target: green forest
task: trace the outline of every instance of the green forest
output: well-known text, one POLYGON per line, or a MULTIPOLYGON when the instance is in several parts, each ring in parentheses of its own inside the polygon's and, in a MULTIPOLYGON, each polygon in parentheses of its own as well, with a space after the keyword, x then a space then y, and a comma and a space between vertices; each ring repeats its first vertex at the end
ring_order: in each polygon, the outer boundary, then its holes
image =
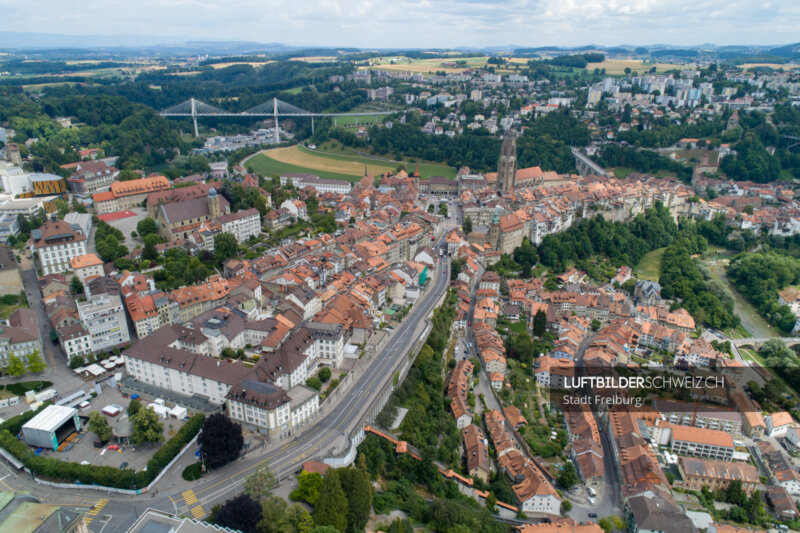
POLYGON ((695 232, 693 227, 684 229, 679 237, 665 250, 661 260, 661 273, 659 281, 662 287, 661 296, 668 299, 680 298, 682 307, 691 313, 696 321, 710 327, 720 329, 735 327, 739 324, 739 317, 734 312, 734 303, 732 297, 722 284, 710 284, 710 276, 702 271, 693 256, 705 252, 707 248, 707 240, 695 232))
MULTIPOLYGON (((392 128, 374 127, 370 129, 370 145, 378 154, 392 154, 434 161, 443 161, 452 166, 458 167, 465 165, 476 171, 496 171, 501 141, 482 128, 464 133, 452 138, 443 135, 435 136, 427 135, 420 130, 422 124, 418 115, 409 114, 406 124, 393 124, 392 128)), ((566 110, 552 112, 538 119, 533 120, 517 140, 518 168, 539 166, 544 170, 551 170, 561 173, 574 172, 574 160, 569 146, 584 146, 590 139, 588 128, 566 110)), ((344 144, 359 142, 354 139, 343 138, 344 144)))
POLYGON ((780 304, 778 298, 778 292, 786 287, 800 283, 800 260, 795 258, 772 251, 764 252, 757 252, 740 254, 731 261, 728 267, 727 272, 729 278, 744 297, 757 308, 762 315, 772 324, 788 334, 793 330, 797 319, 788 306, 780 304))
POLYGON ((660 203, 627 223, 609 222, 600 214, 590 219, 582 220, 565 231, 560 233, 546 236, 538 249, 538 255, 541 263, 557 272, 565 270, 570 263, 582 269, 591 268, 589 262, 599 256, 607 259, 615 266, 636 265, 647 252, 668 245, 677 233, 677 227, 668 210, 660 203))

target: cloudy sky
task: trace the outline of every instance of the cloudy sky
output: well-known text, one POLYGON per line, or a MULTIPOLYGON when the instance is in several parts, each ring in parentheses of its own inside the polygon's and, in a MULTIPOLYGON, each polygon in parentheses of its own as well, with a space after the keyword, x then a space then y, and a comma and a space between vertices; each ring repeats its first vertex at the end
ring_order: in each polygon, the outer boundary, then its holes
POLYGON ((503 46, 654 44, 783 44, 800 41, 800 0, 391 0, 36 0, 30 1, 0 0, 0 32, 35 32, 77 35, 142 35, 158 37, 164 42, 187 39, 275 42, 306 46, 406 47, 503 46))

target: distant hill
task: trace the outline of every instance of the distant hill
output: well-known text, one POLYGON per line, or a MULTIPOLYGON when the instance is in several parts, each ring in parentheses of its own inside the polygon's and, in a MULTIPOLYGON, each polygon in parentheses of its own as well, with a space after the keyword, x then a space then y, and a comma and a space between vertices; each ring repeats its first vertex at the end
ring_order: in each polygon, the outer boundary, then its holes
POLYGON ((73 35, 27 32, 0 32, 0 50, 19 51, 31 55, 38 55, 51 57, 88 56, 95 54, 99 56, 128 55, 154 56, 207 54, 213 56, 258 54, 275 55, 291 54, 300 56, 339 55, 346 53, 388 53, 404 51, 416 55, 432 52, 443 54, 450 52, 493 54, 510 54, 520 57, 537 57, 543 54, 550 55, 577 54, 587 52, 604 52, 610 55, 623 55, 649 56, 653 58, 699 58, 728 60, 736 62, 770 59, 780 62, 800 59, 800 43, 781 45, 735 45, 719 46, 709 43, 680 46, 658 43, 647 45, 620 44, 613 46, 590 44, 572 47, 552 46, 540 46, 530 47, 514 45, 479 47, 455 46, 449 49, 401 48, 389 48, 385 49, 325 46, 296 46, 279 43, 263 43, 243 41, 200 40, 178 35, 165 36, 129 35, 73 35))
POLYGON ((784 46, 770 49, 767 53, 771 55, 788 58, 789 59, 800 59, 800 43, 796 43, 784 46))

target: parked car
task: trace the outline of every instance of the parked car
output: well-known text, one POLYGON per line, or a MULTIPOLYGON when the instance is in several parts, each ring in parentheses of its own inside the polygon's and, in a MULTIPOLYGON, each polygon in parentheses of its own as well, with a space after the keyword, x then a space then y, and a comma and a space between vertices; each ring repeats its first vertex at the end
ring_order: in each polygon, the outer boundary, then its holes
POLYGON ((597 517, 597 513, 591 512, 589 514, 588 512, 588 517, 591 518, 595 518, 597 517))
POLYGON ((128 467, 128 463, 127 461, 123 461, 120 466, 120 469, 124 469, 128 467))

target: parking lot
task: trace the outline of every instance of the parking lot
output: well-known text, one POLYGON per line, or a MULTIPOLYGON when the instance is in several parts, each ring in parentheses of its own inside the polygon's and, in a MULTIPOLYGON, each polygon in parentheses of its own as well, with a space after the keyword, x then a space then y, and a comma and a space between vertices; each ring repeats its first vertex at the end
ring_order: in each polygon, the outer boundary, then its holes
MULTIPOLYGON (((55 457, 65 461, 81 463, 85 461, 94 465, 118 467, 127 462, 126 467, 141 471, 160 445, 146 444, 138 447, 124 443, 118 443, 114 436, 103 448, 96 448, 93 443, 98 439, 87 427, 89 414, 93 411, 101 412, 106 405, 117 405, 123 408, 123 412, 116 416, 101 415, 107 419, 113 430, 126 415, 125 411, 131 400, 124 397, 118 390, 110 388, 103 388, 102 394, 91 400, 89 407, 80 410, 79 414, 82 418, 82 427, 78 438, 72 441, 71 446, 62 452, 43 451, 41 455, 55 457), (118 444, 118 449, 110 449, 108 445, 118 444)), ((159 421, 164 425, 164 442, 172 437, 180 428, 184 422, 170 417, 159 421)), ((147 405, 151 402, 144 401, 142 405, 147 405)))
POLYGON ((462 334, 457 337, 457 342, 456 347, 454 353, 454 357, 456 360, 469 359, 476 356, 475 351, 472 347, 471 344, 463 334, 462 334))

